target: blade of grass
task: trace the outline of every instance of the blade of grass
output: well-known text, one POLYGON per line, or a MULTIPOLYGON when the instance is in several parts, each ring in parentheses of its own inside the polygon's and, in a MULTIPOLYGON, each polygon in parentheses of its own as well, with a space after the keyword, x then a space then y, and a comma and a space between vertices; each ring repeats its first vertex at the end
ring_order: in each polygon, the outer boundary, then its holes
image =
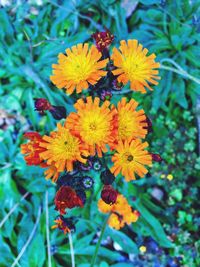
POLYGON ((38 226, 41 214, 41 205, 38 210, 37 219, 30 235, 27 241, 24 245, 22 249, 17 257, 11 266, 12 267, 16 266, 18 263, 20 259, 23 255, 31 241, 35 234, 37 227, 38 226))
POLYGON ((19 205, 21 201, 22 201, 31 193, 27 192, 21 197, 21 198, 19 202, 15 204, 3 219, 0 223, 0 228, 1 228, 11 215, 16 209, 19 205))

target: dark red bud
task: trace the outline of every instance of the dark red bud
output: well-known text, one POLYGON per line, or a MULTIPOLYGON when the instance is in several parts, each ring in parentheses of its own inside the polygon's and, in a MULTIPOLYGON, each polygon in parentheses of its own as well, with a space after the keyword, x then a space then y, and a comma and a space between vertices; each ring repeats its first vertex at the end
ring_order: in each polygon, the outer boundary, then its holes
POLYGON ((105 32, 97 32, 91 35, 91 36, 95 41, 97 49, 102 52, 105 48, 106 48, 112 43, 114 39, 114 35, 112 34, 111 33, 107 28, 105 32))
POLYGON ((105 168, 107 169, 102 172, 101 173, 100 178, 103 184, 106 185, 110 185, 114 182, 115 178, 115 177, 108 168, 105 168))
POLYGON ((40 112, 44 112, 46 110, 50 110, 52 106, 51 105, 48 101, 47 99, 43 98, 35 98, 35 109, 40 112))
POLYGON ((65 118, 66 118, 66 111, 65 107, 61 106, 52 106, 50 110, 49 110, 54 118, 54 119, 59 120, 65 118))
POLYGON ((152 160, 156 162, 161 162, 162 160, 161 156, 158 154, 151 154, 152 156, 152 160))
POLYGON ((101 193, 101 197, 103 201, 107 204, 113 204, 115 203, 117 199, 118 193, 114 188, 111 188, 113 187, 109 185, 105 185, 101 193))

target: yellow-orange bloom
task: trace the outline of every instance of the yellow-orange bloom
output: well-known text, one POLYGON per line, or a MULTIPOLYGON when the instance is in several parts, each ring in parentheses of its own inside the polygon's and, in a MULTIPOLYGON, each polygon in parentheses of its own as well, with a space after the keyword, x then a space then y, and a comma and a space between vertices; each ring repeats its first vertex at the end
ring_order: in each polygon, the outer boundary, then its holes
POLYGON ((111 58, 116 69, 111 72, 119 77, 117 77, 118 82, 122 82, 123 84, 127 84, 130 80, 130 86, 132 90, 137 91, 144 93, 146 92, 146 88, 153 90, 149 84, 157 85, 158 83, 156 80, 161 78, 158 75, 158 70, 155 68, 159 68, 160 64, 155 62, 155 54, 150 54, 152 55, 147 56, 148 50, 140 44, 139 45, 137 40, 127 40, 129 41, 122 40, 119 47, 120 51, 116 48, 113 48, 113 53, 111 58))
POLYGON ((111 167, 111 171, 116 177, 121 171, 121 174, 125 177, 126 181, 135 180, 135 174, 140 175, 138 176, 143 177, 148 171, 145 167, 144 165, 150 166, 152 163, 152 158, 151 154, 146 151, 145 148, 149 146, 147 142, 142 143, 139 139, 134 140, 130 139, 128 141, 128 139, 124 141, 120 140, 117 146, 116 147, 116 151, 117 151, 112 158, 113 163, 115 164, 111 167))
POLYGON ((94 156, 97 150, 98 157, 102 157, 102 152, 107 152, 106 144, 113 142, 114 136, 113 132, 114 130, 114 124, 112 123, 113 117, 115 110, 111 111, 109 108, 110 102, 106 100, 100 107, 100 100, 97 96, 92 101, 92 97, 87 97, 85 103, 82 98, 76 102, 74 106, 77 111, 76 113, 70 113, 66 120, 65 127, 69 129, 72 133, 74 135, 78 137, 89 147, 89 151, 90 155, 94 156))
POLYGON ((118 230, 123 227, 124 227, 125 224, 130 224, 137 221, 139 217, 139 215, 138 211, 135 210, 133 211, 131 206, 129 205, 127 200, 123 195, 119 194, 118 193, 117 200, 113 205, 106 204, 101 198, 98 202, 98 209, 103 213, 111 213, 111 214, 108 220, 108 224, 109 226, 118 230))
POLYGON ((138 104, 134 99, 131 99, 128 103, 126 98, 125 97, 119 102, 118 103, 117 108, 117 112, 115 116, 116 124, 118 125, 117 130, 117 135, 115 141, 116 144, 119 139, 124 140, 128 138, 135 138, 133 139, 140 138, 145 138, 145 137, 147 133, 147 126, 146 117, 144 111, 145 110, 140 110, 136 111, 138 104))
POLYGON ((89 84, 93 85, 97 83, 99 79, 107 74, 107 72, 101 69, 104 69, 109 59, 99 60, 102 56, 101 51, 100 53, 96 47, 93 44, 90 49, 87 43, 83 45, 81 43, 77 45, 66 49, 66 55, 60 53, 58 56, 58 64, 52 64, 53 70, 53 75, 49 77, 53 83, 60 89, 65 88, 68 94, 72 94, 76 87, 77 93, 80 93, 83 89, 87 89, 89 86, 89 84))
POLYGON ((51 166, 49 170, 47 170, 47 177, 58 172, 60 173, 66 169, 68 171, 72 171, 73 169, 73 162, 75 161, 79 161, 83 163, 86 163, 86 159, 81 156, 83 156, 87 157, 88 156, 88 152, 87 151, 83 145, 78 138, 74 137, 69 131, 69 130, 64 127, 60 124, 57 125, 58 129, 57 131, 52 132, 50 136, 45 135, 43 138, 44 142, 40 142, 40 146, 46 148, 45 152, 40 153, 40 158, 41 158, 46 161, 47 165, 51 166))
POLYGON ((110 227, 115 229, 118 230, 124 227, 125 226, 125 222, 118 214, 112 213, 109 218, 108 220, 108 224, 110 227))

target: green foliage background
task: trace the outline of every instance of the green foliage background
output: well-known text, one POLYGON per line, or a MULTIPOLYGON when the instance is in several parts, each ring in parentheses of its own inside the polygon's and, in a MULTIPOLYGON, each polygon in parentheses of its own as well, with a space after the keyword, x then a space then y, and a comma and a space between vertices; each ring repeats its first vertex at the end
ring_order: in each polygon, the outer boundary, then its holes
MULTIPOLYGON (((142 215, 138 222, 120 231, 107 228, 102 246, 99 251, 96 266, 104 267, 155 266, 200 266, 198 231, 200 224, 198 201, 200 158, 198 154, 198 131, 197 122, 200 122, 200 108, 198 103, 200 82, 200 63, 199 59, 200 53, 199 45, 200 41, 200 1, 163 1, 151 0, 129 1, 106 0, 92 1, 85 0, 69 1, 52 0, 39 2, 35 1, 13 1, 0 9, 0 103, 1 111, 6 110, 13 118, 14 122, 0 129, 0 203, 0 222, 26 192, 30 192, 25 200, 21 201, 15 210, 2 227, 0 237, 0 266, 11 266, 23 247, 35 226, 33 238, 16 266, 29 267, 48 266, 46 231, 46 213, 49 212, 49 227, 53 225, 53 221, 57 214, 53 205, 55 187, 51 182, 44 179, 42 171, 36 167, 27 167, 18 147, 23 141, 22 134, 30 129, 44 133, 54 129, 56 124, 50 115, 40 117, 34 110, 34 97, 46 97, 53 105, 63 105, 70 111, 75 100, 54 87, 50 82, 51 64, 56 62, 58 53, 75 44, 87 41, 92 42, 91 34, 105 26, 115 35, 115 44, 118 45, 121 39, 138 39, 151 53, 155 53, 162 66, 160 71, 161 81, 154 91, 147 94, 127 93, 127 97, 133 97, 140 102, 148 116, 153 120, 153 132, 149 136, 151 151, 160 154, 164 160, 161 164, 154 164, 147 178, 127 184, 122 181, 119 185, 123 194, 129 197, 129 201, 142 215), (157 243, 158 251, 154 251, 148 241, 150 237, 157 243), (147 246, 147 251, 144 255, 137 249, 142 245, 147 246), (175 178, 170 181, 166 178, 170 173, 175 178), (178 265, 169 265, 170 260, 178 265)), ((99 173, 94 171, 90 174, 96 181, 93 192, 88 192, 88 201, 83 210, 77 209, 69 213, 80 217, 77 226, 77 230, 73 235, 76 263, 80 267, 88 267, 95 249, 96 242, 105 216, 98 212, 96 204, 100 194, 99 173)), ((70 251, 68 239, 60 231, 50 230, 51 254, 52 266, 71 266, 70 251)), ((114 101, 118 101, 122 95, 114 95, 114 101)))

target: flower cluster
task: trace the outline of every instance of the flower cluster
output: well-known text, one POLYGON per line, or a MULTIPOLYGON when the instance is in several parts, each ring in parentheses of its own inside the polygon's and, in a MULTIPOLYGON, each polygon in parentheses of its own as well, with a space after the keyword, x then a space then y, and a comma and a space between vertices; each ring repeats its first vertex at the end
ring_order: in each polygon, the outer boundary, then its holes
POLYGON ((57 192, 54 200, 55 208, 60 214, 54 227, 63 230, 65 234, 70 231, 72 222, 63 217, 68 209, 84 207, 86 199, 86 191, 92 189, 94 181, 87 173, 92 168, 96 171, 102 170, 100 177, 103 187, 100 200, 98 205, 100 211, 111 213, 107 224, 116 229, 121 229, 124 225, 137 221, 139 212, 132 210, 126 199, 113 188, 112 184, 120 179, 119 175, 125 178, 127 182, 143 176, 148 172, 147 167, 152 165, 152 161, 161 161, 160 155, 147 152, 148 143, 144 140, 151 129, 151 122, 145 114, 144 110, 139 107, 139 103, 133 99, 122 97, 117 103, 112 101, 114 91, 123 90, 123 86, 129 82, 131 90, 145 93, 147 89, 153 90, 149 84, 157 85, 159 63, 155 63, 155 54, 147 56, 148 50, 135 40, 121 41, 119 50, 114 46, 110 56, 108 48, 114 40, 114 36, 107 30, 106 31, 93 34, 96 45, 89 46, 88 43, 76 45, 65 50, 66 54, 58 54, 58 63, 52 65, 53 74, 49 79, 60 89, 65 89, 68 95, 88 91, 87 97, 83 94, 74 104, 74 111, 67 114, 65 107, 52 105, 49 101, 43 98, 35 99, 35 108, 42 116, 48 110, 56 120, 64 119, 63 123, 59 122, 56 129, 42 136, 36 132, 27 133, 23 136, 29 141, 21 146, 21 151, 28 165, 38 165, 45 169, 44 174, 46 179, 50 179, 57 184, 57 192), (110 157, 113 166, 108 166, 106 159, 110 157))
POLYGON ((110 218, 109 216, 108 222, 109 226, 118 230, 123 227, 124 227, 125 224, 130 224, 137 221, 139 217, 139 212, 135 210, 133 211, 127 200, 123 195, 119 194, 118 195, 116 201, 113 205, 106 204, 101 198, 98 202, 98 207, 101 212, 106 213, 111 213, 110 218))

